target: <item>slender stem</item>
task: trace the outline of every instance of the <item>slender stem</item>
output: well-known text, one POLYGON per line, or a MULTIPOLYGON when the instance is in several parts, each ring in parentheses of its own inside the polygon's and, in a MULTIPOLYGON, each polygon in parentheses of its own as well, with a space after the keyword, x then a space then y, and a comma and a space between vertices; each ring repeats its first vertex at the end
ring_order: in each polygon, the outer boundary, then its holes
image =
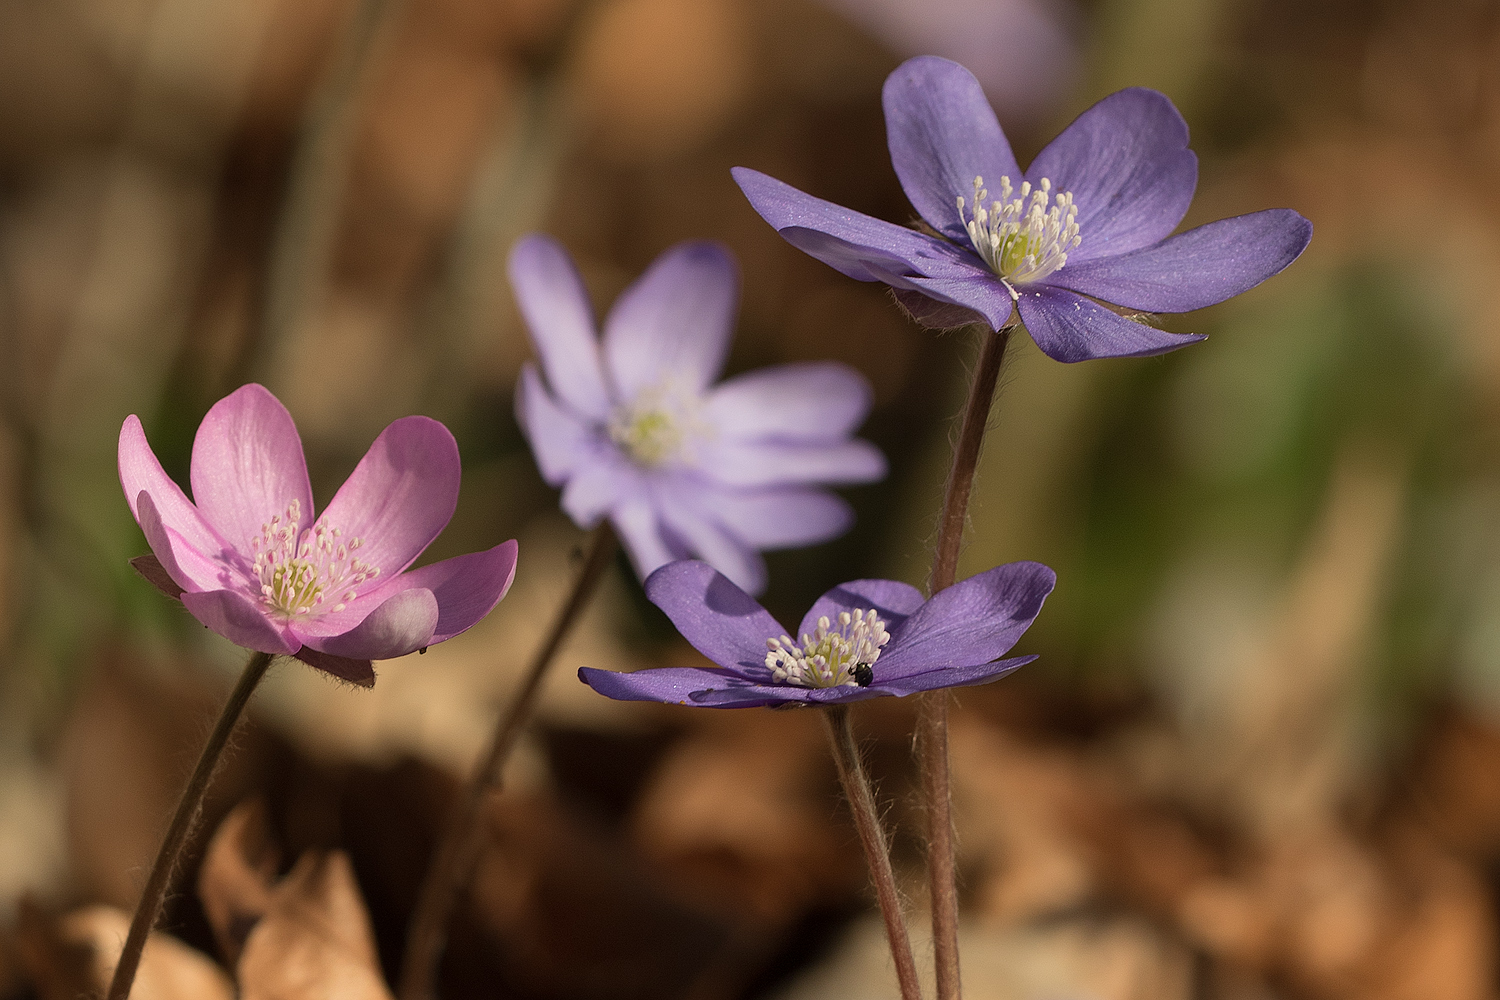
POLYGON ((254 651, 224 707, 189 780, 154 862, 138 904, 108 992, 108 1000, 126 1000, 130 993, 148 936, 160 913, 166 893, 178 868, 183 845, 197 820, 204 795, 227 743, 254 690, 265 674, 274 656, 268 653, 254 651))
POLYGON ((408 933, 399 989, 400 1000, 427 1000, 435 995, 436 972, 445 944, 448 921, 483 846, 482 808, 489 793, 500 788, 504 765, 531 714, 548 666, 581 614, 614 557, 618 538, 607 520, 593 531, 585 562, 569 598, 554 621, 543 645, 538 649, 515 697, 500 719, 487 752, 480 761, 463 795, 452 813, 419 896, 408 933))
POLYGON ((850 722, 848 706, 834 705, 825 710, 824 719, 832 753, 841 783, 864 850, 884 922, 903 1000, 921 1000, 921 992, 908 932, 896 887, 886 839, 869 783, 863 769, 850 722))
MULTIPOLYGON (((961 994, 958 942, 958 900, 951 796, 948 731, 948 691, 938 690, 919 696, 916 727, 922 790, 928 824, 928 862, 937 993, 938 1000, 958 1000, 961 994)), ((934 594, 954 584, 971 490, 998 380, 1012 327, 1007 326, 993 333, 981 327, 982 348, 973 378, 946 486, 935 554, 929 582, 929 593, 934 594)))

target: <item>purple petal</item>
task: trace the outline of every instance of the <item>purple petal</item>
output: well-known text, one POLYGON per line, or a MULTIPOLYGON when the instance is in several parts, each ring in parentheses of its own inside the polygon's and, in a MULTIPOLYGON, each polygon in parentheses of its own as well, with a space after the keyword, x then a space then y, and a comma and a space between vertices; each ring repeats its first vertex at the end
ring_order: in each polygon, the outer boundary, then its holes
POLYGON ((748 707, 771 704, 789 700, 806 700, 783 696, 782 692, 805 690, 778 686, 749 684, 744 679, 720 670, 700 668, 651 668, 625 673, 585 667, 579 669, 579 679, 601 694, 617 700, 662 702, 672 704, 702 704, 698 697, 709 691, 738 691, 745 700, 744 704, 721 707, 748 707))
POLYGON ((610 520, 635 569, 638 578, 644 581, 653 571, 677 559, 686 557, 686 553, 673 551, 667 539, 663 536, 659 520, 653 506, 643 500, 636 500, 622 505, 611 512, 610 520))
POLYGON ((941 668, 970 666, 988 663, 1006 653, 1032 623, 1055 584, 1054 571, 1036 562, 1019 562, 1001 566, 961 581, 936 595, 911 614, 891 640, 876 664, 876 677, 884 686, 896 679, 941 668))
POLYGON ((874 218, 808 194, 757 171, 737 166, 731 173, 757 212, 793 245, 855 280, 884 282, 897 287, 910 287, 905 276, 916 275, 956 277, 984 266, 972 253, 941 239, 874 218))
POLYGON ((758 594, 764 590, 768 578, 764 562, 757 552, 723 528, 715 516, 701 509, 698 503, 681 496, 668 494, 663 496, 660 511, 664 527, 684 543, 691 554, 703 560, 748 594, 758 594))
POLYGON ((1176 335, 1124 318, 1092 301, 1069 291, 1045 286, 1034 286, 1021 293, 1018 309, 1028 332, 1041 350, 1055 360, 1068 363, 1097 358, 1149 356, 1164 353, 1204 339, 1203 335, 1176 335))
POLYGON ((936 56, 920 56, 903 62, 886 80, 882 96, 892 163, 908 199, 930 225, 955 241, 968 246, 969 238, 956 204, 961 195, 972 212, 975 179, 980 176, 993 192, 1004 174, 1019 187, 1021 173, 1013 153, 980 84, 969 71, 957 63, 936 56))
POLYGON ((375 673, 371 661, 367 659, 355 659, 324 653, 304 645, 295 655, 296 659, 337 678, 365 688, 373 687, 375 680, 375 673))
POLYGON ((198 592, 222 589, 230 584, 229 574, 222 564, 198 551, 173 529, 163 524, 151 495, 142 490, 137 499, 138 520, 148 543, 166 575, 182 590, 198 592))
POLYGON ((301 443, 289 412, 268 390, 257 384, 247 384, 215 404, 201 422, 193 446, 190 476, 194 499, 203 518, 227 544, 242 554, 251 552, 252 541, 260 537, 263 527, 274 515, 284 517, 293 500, 300 506, 300 528, 313 524, 313 500, 301 443))
POLYGON ((467 630, 487 615, 506 594, 514 579, 518 548, 516 540, 509 540, 488 550, 454 557, 407 572, 400 578, 407 586, 429 590, 436 598, 439 614, 431 639, 433 644, 447 640, 467 630))
POLYGON ((296 652, 302 644, 274 625, 255 603, 237 591, 215 590, 204 592, 185 592, 180 596, 184 606, 206 627, 244 648, 275 654, 288 655, 296 652))
POLYGON ((785 629, 751 597, 707 563, 685 560, 670 563, 656 570, 645 581, 645 591, 649 599, 666 613, 683 637, 712 661, 738 675, 760 680, 767 674, 764 665, 768 639, 784 635, 785 629))
POLYGON ((867 379, 849 366, 834 362, 813 362, 766 367, 725 381, 710 393, 702 415, 724 436, 741 439, 774 438, 803 441, 837 441, 853 432, 869 412, 873 396, 867 379))
POLYGON ((1049 177, 1056 191, 1070 191, 1078 208, 1077 220, 1082 243, 1069 254, 1069 264, 1118 254, 1154 243, 1171 233, 1181 221, 1191 201, 1197 182, 1197 158, 1187 147, 1188 127, 1169 99, 1152 89, 1130 88, 1109 95, 1084 112, 1039 154, 1025 174, 1033 183, 1049 177))
POLYGON ((1291 209, 1273 209, 1216 221, 1122 255, 1087 261, 1076 266, 1072 261, 1048 278, 1049 284, 1060 286, 1129 308, 1155 312, 1185 312, 1220 302, 1251 288, 1281 271, 1300 255, 1311 239, 1311 223, 1291 209))
POLYGON ((436 538, 451 518, 457 503, 460 478, 460 457, 453 437, 440 422, 420 415, 395 420, 380 434, 333 499, 320 520, 327 528, 342 530, 344 540, 361 539, 358 557, 390 578, 400 573, 436 538))
POLYGON ((799 547, 819 543, 842 535, 854 522, 854 512, 844 500, 826 491, 802 487, 779 487, 763 490, 716 490, 706 497, 721 524, 744 544, 760 550, 799 547))
POLYGON ((549 485, 558 486, 573 472, 579 462, 594 449, 597 436, 593 428, 554 400, 531 362, 522 366, 515 402, 517 420, 526 435, 539 469, 549 485))
POLYGON ((892 632, 923 604, 924 598, 916 588, 902 582, 878 579, 852 581, 839 585, 821 596, 803 618, 796 637, 816 631, 819 618, 825 616, 834 622, 842 611, 867 610, 873 607, 885 622, 888 631, 892 632))
POLYGON ((722 368, 732 334, 738 299, 739 281, 736 264, 726 248, 712 242, 690 242, 677 245, 660 256, 616 301, 605 324, 604 351, 609 373, 621 401, 634 400, 641 391, 670 384, 700 393, 714 381, 722 368))
POLYGON ((699 465, 703 472, 727 485, 753 487, 821 483, 859 483, 879 480, 885 476, 887 468, 884 456, 875 446, 866 441, 857 439, 838 443, 807 445, 774 442, 744 442, 720 439, 703 447, 699 456, 699 465))
POLYGON ((600 420, 607 418, 612 405, 604 379, 591 304, 575 266, 562 246, 548 236, 537 234, 519 240, 510 255, 509 273, 517 304, 531 333, 533 342, 550 386, 575 412, 600 420))
POLYGON ((907 278, 908 288, 897 291, 917 292, 926 297, 977 313, 979 319, 988 324, 992 330, 997 330, 1013 321, 1015 301, 1008 287, 986 268, 976 267, 969 273, 960 277, 942 278, 907 278))
POLYGON ((225 544, 173 480, 167 476, 148 444, 139 417, 130 414, 122 425, 117 454, 118 470, 123 490, 133 516, 140 522, 137 499, 142 492, 150 494, 163 523, 171 526, 192 546, 200 552, 213 554, 224 550, 225 544))
POLYGON ((357 660, 387 659, 405 655, 433 643, 440 612, 436 597, 429 589, 419 588, 401 591, 388 598, 351 630, 335 636, 301 635, 306 644, 321 652, 357 660))
POLYGON ((626 498, 642 494, 646 490, 641 472, 611 445, 598 445, 587 461, 580 464, 563 489, 560 505, 578 526, 587 529, 594 525, 626 498))
POLYGON ((915 693, 943 688, 981 685, 997 680, 1018 668, 1036 659, 1036 655, 1032 655, 967 666, 943 668, 881 681, 879 675, 883 660, 875 665, 876 681, 867 689, 899 697, 915 693))
POLYGON ((170 598, 179 599, 184 591, 172 578, 158 558, 153 553, 129 559, 130 564, 140 576, 170 598))

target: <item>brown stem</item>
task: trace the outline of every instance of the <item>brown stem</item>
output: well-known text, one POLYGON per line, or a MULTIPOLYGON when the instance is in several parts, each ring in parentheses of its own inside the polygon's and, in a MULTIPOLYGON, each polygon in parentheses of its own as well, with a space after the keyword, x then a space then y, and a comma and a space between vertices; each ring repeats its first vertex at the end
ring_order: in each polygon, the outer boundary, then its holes
POLYGON ((886 840, 869 783, 860 761, 859 751, 853 735, 847 705, 829 706, 824 715, 826 729, 838 774, 866 856, 872 881, 883 917, 903 1000, 921 1000, 921 992, 908 932, 896 887, 886 840))
MULTIPOLYGON (((928 824, 928 861, 937 994, 938 1000, 958 1000, 961 994, 958 942, 958 900, 950 780, 948 729, 948 691, 938 690, 919 696, 916 726, 922 792, 928 824)), ((982 348, 973 378, 946 486, 934 559, 929 582, 929 594, 935 594, 954 584, 970 495, 992 403, 1012 327, 1007 326, 993 333, 981 327, 982 348)))
POLYGON ((183 846, 198 817, 204 795, 224 749, 255 688, 264 676, 273 658, 272 653, 254 652, 223 709, 183 793, 145 884, 107 994, 108 1000, 126 1000, 130 993, 148 936, 160 913, 166 893, 177 870, 183 846))
POLYGON ((482 808, 489 793, 500 788, 504 765, 531 714, 548 666, 580 615, 614 557, 618 538, 607 520, 592 533, 588 554, 569 598, 554 621, 545 641, 536 653, 514 699, 498 723, 490 744, 453 812, 422 887, 408 933, 399 989, 400 1000, 427 1000, 435 995, 436 972, 445 944, 448 921, 483 846, 482 808))

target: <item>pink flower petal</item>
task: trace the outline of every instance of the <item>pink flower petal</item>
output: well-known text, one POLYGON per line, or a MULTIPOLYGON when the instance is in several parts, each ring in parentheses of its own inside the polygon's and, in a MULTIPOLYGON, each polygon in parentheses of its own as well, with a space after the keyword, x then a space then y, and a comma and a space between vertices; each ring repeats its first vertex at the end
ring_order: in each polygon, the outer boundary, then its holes
POLYGON ((138 519, 148 543, 166 574, 183 590, 198 592, 222 589, 230 584, 229 574, 223 564, 206 556, 191 545, 174 529, 163 523, 152 496, 144 490, 137 496, 136 505, 138 519))
POLYGON ((345 541, 362 540, 356 556, 364 562, 379 568, 382 577, 390 578, 402 572, 436 538, 451 518, 457 503, 460 479, 460 458, 455 440, 442 424, 427 417, 413 416, 396 420, 382 432, 328 506, 320 521, 328 528, 339 528, 345 541))
POLYGON ((124 422, 120 433, 117 458, 120 479, 124 493, 133 515, 140 522, 137 499, 143 491, 151 495, 162 522, 171 526, 196 549, 207 554, 219 553, 226 545, 204 519, 198 508, 191 503, 181 489, 164 471, 148 444, 139 418, 131 414, 124 422))
POLYGON ((308 645, 321 652, 358 660, 388 659, 404 655, 430 645, 434 640, 434 632, 439 619, 439 604, 433 592, 424 588, 399 591, 386 600, 350 631, 334 636, 303 636, 308 645))
POLYGON ((431 640, 432 644, 445 641, 467 630, 488 614, 506 594, 514 579, 518 548, 516 540, 510 540, 487 550, 454 557, 405 573, 401 579, 411 586, 430 590, 437 600, 439 615, 431 640))
POLYGON ((252 541, 260 537, 263 525, 276 515, 285 518, 289 505, 295 501, 300 506, 299 527, 304 528, 313 524, 313 500, 300 439, 289 412, 268 390, 257 384, 247 384, 214 405, 201 423, 194 442, 190 475, 194 498, 204 520, 234 549, 243 554, 252 552, 252 541))
POLYGON ((300 648, 300 644, 286 635, 270 621, 257 605, 240 593, 226 590, 216 590, 196 593, 186 592, 180 597, 185 607, 205 626, 234 643, 245 648, 274 654, 287 655, 294 653, 300 648))

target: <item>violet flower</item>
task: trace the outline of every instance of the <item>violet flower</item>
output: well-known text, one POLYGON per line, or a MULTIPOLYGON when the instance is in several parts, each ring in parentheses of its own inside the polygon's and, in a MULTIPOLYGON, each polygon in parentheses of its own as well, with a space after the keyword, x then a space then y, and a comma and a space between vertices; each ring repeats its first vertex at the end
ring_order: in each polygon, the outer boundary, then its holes
POLYGON ((732 173, 756 210, 790 243, 856 280, 885 282, 917 320, 941 327, 982 320, 996 330, 1010 322, 1015 309, 1038 347, 1058 361, 1159 354, 1203 338, 1162 332, 1110 309, 1154 313, 1185 312, 1223 301, 1280 272, 1302 252, 1311 237, 1311 223, 1290 209, 1275 209, 1224 219, 1172 236, 1189 205, 1197 182, 1197 158, 1187 147, 1187 125, 1169 99, 1156 91, 1134 87, 1112 94, 1088 109, 1042 151, 1023 175, 978 82, 962 65, 926 55, 906 61, 887 78, 883 98, 892 162, 903 189, 925 223, 921 230, 903 228, 821 200, 753 170, 736 167, 732 173))
POLYGON ((1021 562, 1004 565, 963 580, 927 600, 911 585, 889 580, 857 580, 837 586, 820 597, 803 619, 795 641, 771 615, 733 583, 702 562, 681 560, 658 569, 645 582, 647 597, 667 614, 682 635, 718 667, 657 668, 621 673, 582 667, 579 679, 610 698, 733 708, 803 703, 824 705, 990 682, 1036 658, 1031 656, 1000 660, 1032 623, 1055 584, 1055 573, 1040 563, 1021 562))
POLYGON ((535 234, 518 243, 510 258, 510 277, 541 364, 523 366, 516 397, 517 416, 547 483, 562 487, 562 508, 584 529, 609 518, 642 578, 663 564, 696 553, 750 592, 764 589, 767 570, 757 550, 809 545, 841 535, 853 522, 850 506, 818 484, 869 482, 885 475, 885 459, 872 444, 849 437, 870 409, 871 392, 863 376, 845 365, 830 362, 786 364, 739 375, 713 386, 726 358, 737 306, 738 272, 729 252, 713 242, 682 243, 666 252, 618 298, 604 325, 602 343, 596 334, 592 308, 576 269, 559 243, 535 234))
POLYGON ((154 554, 135 561, 143 576, 182 603, 202 624, 240 646, 268 653, 294 656, 335 676, 367 686, 375 681, 371 660, 401 656, 456 636, 483 618, 507 592, 515 572, 517 542, 407 570, 450 521, 459 493, 460 461, 455 439, 439 421, 415 415, 394 421, 379 436, 320 517, 315 518, 310 483, 299 436, 287 409, 264 387, 250 383, 216 403, 203 418, 193 445, 190 474, 193 501, 167 476, 147 442, 139 418, 129 415, 121 430, 118 459, 122 488, 154 554))

